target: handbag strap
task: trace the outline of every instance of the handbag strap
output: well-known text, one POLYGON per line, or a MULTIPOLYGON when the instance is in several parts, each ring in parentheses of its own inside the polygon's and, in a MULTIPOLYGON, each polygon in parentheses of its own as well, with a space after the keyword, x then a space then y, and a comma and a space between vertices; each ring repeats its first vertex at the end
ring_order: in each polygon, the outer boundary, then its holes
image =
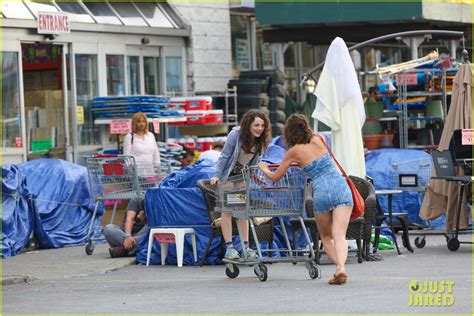
POLYGON ((331 156, 337 165, 342 174, 346 179, 348 176, 345 171, 339 163, 325 142, 323 138, 319 133, 318 135, 321 139, 321 140, 331 156))

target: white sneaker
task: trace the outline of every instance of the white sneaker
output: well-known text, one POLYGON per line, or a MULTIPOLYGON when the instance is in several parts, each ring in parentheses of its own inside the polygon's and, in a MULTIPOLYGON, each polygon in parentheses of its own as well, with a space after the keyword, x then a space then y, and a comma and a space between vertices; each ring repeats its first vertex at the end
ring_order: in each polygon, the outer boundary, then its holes
MULTIPOLYGON (((256 259, 257 257, 257 256, 256 252, 252 249, 251 248, 247 248, 246 251, 246 259, 256 259)), ((243 251, 242 252, 243 254, 243 251)))
POLYGON ((227 248, 224 258, 227 259, 231 260, 235 260, 240 258, 240 256, 238 252, 235 248, 231 247, 229 248, 227 248))

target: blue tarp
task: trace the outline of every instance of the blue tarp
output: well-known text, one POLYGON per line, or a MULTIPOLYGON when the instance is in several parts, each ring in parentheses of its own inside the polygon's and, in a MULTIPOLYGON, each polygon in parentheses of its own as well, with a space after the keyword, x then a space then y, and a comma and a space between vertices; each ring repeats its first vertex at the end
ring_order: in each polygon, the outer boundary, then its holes
MULTIPOLYGON (((9 219, 16 218, 18 223, 16 225, 4 226, 2 234, 6 236, 13 236, 15 242, 23 243, 13 255, 26 245, 24 235, 33 231, 41 248, 55 248, 82 244, 86 241, 88 228, 91 220, 95 204, 89 188, 87 169, 82 166, 74 164, 58 159, 38 159, 14 166, 2 166, 2 190, 9 192, 15 192, 22 198, 18 201, 11 201, 16 199, 10 195, 3 196, 3 221, 5 225, 5 214, 11 214, 9 219), (15 237, 19 226, 25 227, 21 236, 15 237), (16 189, 12 189, 13 178, 17 179, 16 189), (36 218, 36 222, 31 220, 36 218)), ((94 226, 99 226, 104 207, 100 206, 94 226)))
MULTIPOLYGON (((420 184, 425 185, 429 181, 431 166, 431 160, 430 155, 420 150, 400 149, 382 149, 371 151, 366 157, 366 172, 374 181, 374 185, 376 189, 391 189, 398 187, 397 176, 400 173, 416 173, 419 171, 417 161, 422 161, 430 164, 427 170, 420 174, 418 180, 420 184), (394 164, 402 165, 405 162, 414 162, 404 166, 403 172, 394 168, 394 164)), ((429 223, 421 219, 418 214, 421 207, 423 196, 422 192, 407 191, 411 189, 409 188, 402 193, 393 195, 393 212, 408 212, 410 222, 425 225, 429 223)), ((377 197, 384 212, 388 212, 387 201, 387 196, 382 195, 377 197)))
POLYGON ((14 256, 24 248, 27 244, 33 229, 36 214, 33 200, 30 199, 31 196, 26 187, 26 179, 15 165, 4 165, 2 168, 2 258, 14 256))

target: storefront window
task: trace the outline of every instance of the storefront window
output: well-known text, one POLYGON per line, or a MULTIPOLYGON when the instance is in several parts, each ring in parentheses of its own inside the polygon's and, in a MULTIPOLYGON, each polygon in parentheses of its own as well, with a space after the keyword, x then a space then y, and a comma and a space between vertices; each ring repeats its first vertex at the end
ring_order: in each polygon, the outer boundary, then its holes
POLYGON ((271 45, 270 43, 265 43, 263 40, 263 31, 258 29, 257 34, 257 50, 256 48, 257 54, 257 69, 275 69, 275 67, 273 61, 273 54, 272 50, 271 45))
POLYGON ((76 69, 77 107, 82 107, 83 111, 83 118, 78 117, 78 134, 79 138, 78 143, 81 145, 91 145, 100 144, 99 137, 99 128, 94 123, 93 112, 92 114, 91 103, 92 99, 98 94, 97 79, 97 55, 92 55, 78 54, 75 59, 76 69))
POLYGON ((3 133, 2 148, 11 147, 22 147, 23 143, 21 135, 20 99, 19 88, 18 61, 18 53, 14 52, 2 52, 2 129, 3 133))
POLYGON ((140 76, 139 61, 139 57, 137 56, 129 56, 128 59, 128 88, 129 90, 128 94, 132 95, 136 95, 140 94, 140 76))
POLYGON ((182 89, 182 76, 181 61, 181 57, 166 57, 165 62, 166 60, 166 70, 167 92, 174 92, 181 93, 182 89))
POLYGON ((108 96, 120 96, 125 94, 125 86, 124 63, 124 55, 106 55, 107 79, 107 92, 108 96))
POLYGON ((144 67, 145 89, 145 93, 151 95, 156 95, 160 94, 160 84, 159 57, 144 57, 144 67))
POLYGON ((248 17, 244 16, 236 15, 231 15, 231 37, 232 41, 231 45, 232 49, 233 73, 234 76, 237 76, 240 71, 246 70, 250 70, 251 66, 251 60, 250 45, 248 37, 249 27, 249 22, 248 17))

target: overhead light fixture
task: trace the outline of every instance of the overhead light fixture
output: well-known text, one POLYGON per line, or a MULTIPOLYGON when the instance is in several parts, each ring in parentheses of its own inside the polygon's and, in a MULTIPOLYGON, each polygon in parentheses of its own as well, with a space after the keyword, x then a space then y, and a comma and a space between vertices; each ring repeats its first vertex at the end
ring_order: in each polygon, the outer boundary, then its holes
POLYGON ((141 40, 141 43, 144 44, 149 44, 150 42, 149 38, 145 37, 144 36, 141 40))
POLYGON ((54 34, 45 34, 44 36, 47 41, 51 41, 55 39, 56 37, 56 35, 54 34))

